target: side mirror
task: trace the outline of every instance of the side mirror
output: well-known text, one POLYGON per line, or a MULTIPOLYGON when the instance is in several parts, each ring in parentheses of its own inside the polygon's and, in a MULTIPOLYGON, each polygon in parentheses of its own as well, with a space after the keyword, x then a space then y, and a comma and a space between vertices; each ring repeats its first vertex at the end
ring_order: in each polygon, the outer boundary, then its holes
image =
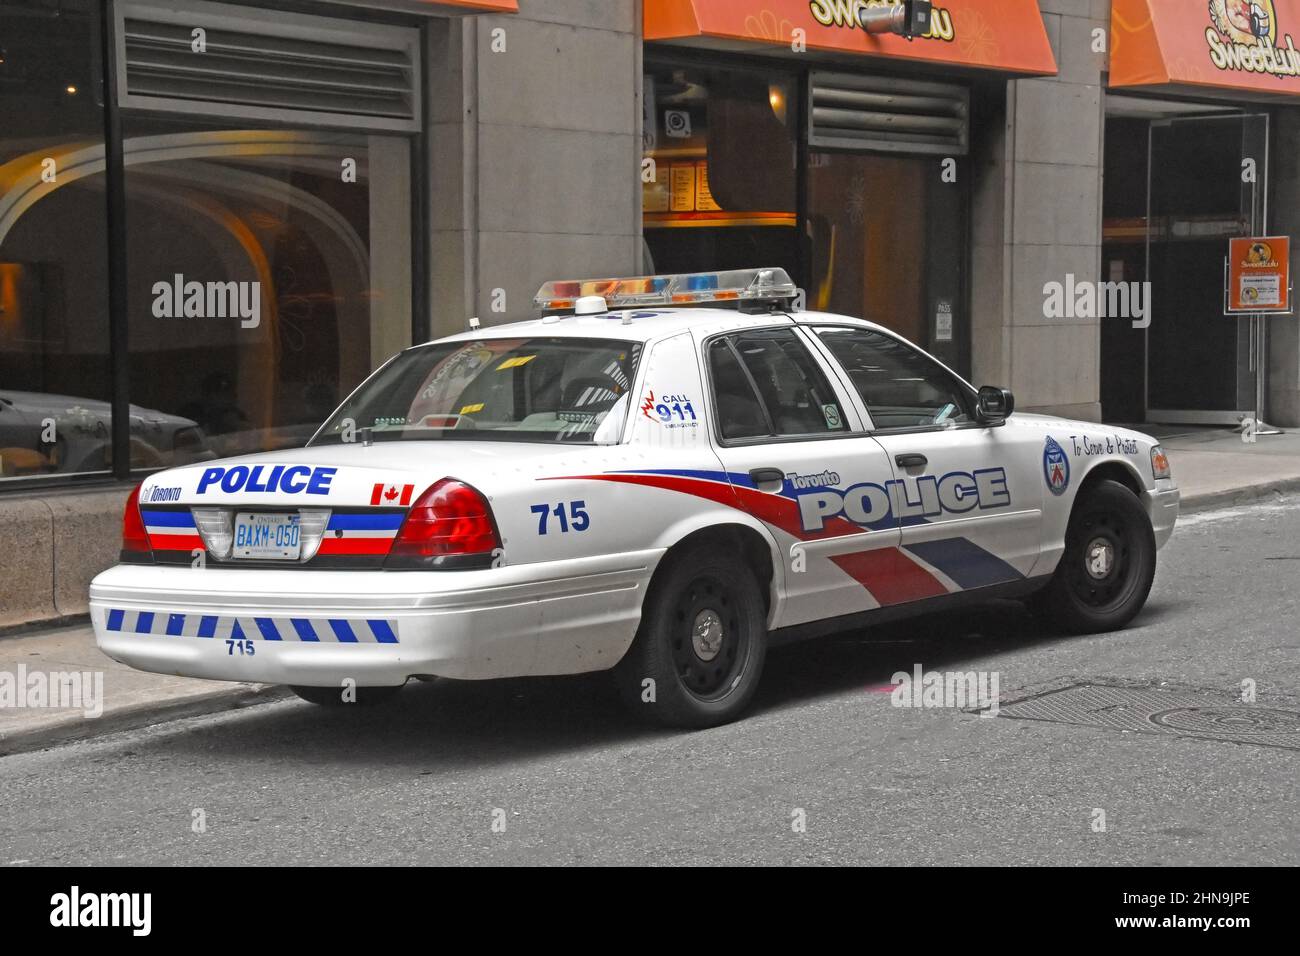
POLYGON ((980 424, 991 425, 1002 424, 1014 412, 1015 404, 1013 393, 1008 389, 989 386, 979 388, 977 406, 977 416, 980 424))

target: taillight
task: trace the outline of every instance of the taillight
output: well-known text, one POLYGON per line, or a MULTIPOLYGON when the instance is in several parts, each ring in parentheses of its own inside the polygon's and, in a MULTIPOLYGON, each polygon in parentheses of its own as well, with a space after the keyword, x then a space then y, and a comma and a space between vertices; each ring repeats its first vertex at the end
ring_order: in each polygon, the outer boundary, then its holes
POLYGON ((389 552, 388 565, 399 567, 489 567, 501 542, 489 504, 482 494, 470 486, 451 478, 444 478, 427 489, 411 506, 389 552))
POLYGON ((130 494, 126 502, 123 514, 121 560, 127 561, 152 560, 152 553, 149 539, 139 506, 139 497, 141 486, 137 485, 130 494))

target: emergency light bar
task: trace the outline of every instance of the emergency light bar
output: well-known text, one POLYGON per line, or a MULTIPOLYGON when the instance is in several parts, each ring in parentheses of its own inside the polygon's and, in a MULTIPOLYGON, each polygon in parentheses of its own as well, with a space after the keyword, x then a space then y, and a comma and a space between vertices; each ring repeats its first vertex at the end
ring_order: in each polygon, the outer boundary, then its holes
POLYGON ((574 311, 580 298, 595 296, 603 298, 609 309, 656 306, 693 305, 720 302, 755 303, 794 300, 799 291, 784 269, 778 268, 753 269, 616 279, 553 281, 543 285, 534 300, 535 308, 546 313, 574 311))

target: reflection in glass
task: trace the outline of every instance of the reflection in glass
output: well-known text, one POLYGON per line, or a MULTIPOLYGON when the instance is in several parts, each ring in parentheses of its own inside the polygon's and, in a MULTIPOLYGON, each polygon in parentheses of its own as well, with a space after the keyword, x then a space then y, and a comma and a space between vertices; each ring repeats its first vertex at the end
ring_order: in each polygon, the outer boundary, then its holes
POLYGON ((185 129, 137 121, 129 124, 126 145, 131 374, 132 399, 197 422, 211 447, 221 455, 301 445, 373 367, 410 342, 409 170, 406 140, 391 137, 297 131, 185 129))
MULTIPOLYGON (((106 218, 103 169, 103 109, 97 98, 93 51, 99 44, 90 0, 67 0, 59 5, 0 5, 0 179, 0 481, 48 474, 103 471, 111 467, 110 375, 108 357, 106 218)), ((139 408, 132 432, 142 453, 194 423, 158 421, 139 408)))

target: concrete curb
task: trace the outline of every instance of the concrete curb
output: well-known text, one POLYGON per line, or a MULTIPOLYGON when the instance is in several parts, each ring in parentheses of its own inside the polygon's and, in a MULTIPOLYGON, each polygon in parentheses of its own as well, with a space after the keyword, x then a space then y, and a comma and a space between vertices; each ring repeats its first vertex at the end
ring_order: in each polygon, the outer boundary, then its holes
POLYGON ((20 638, 34 636, 46 630, 68 627, 89 626, 91 622, 89 613, 80 614, 40 619, 17 624, 0 626, 0 643, 7 638, 20 638))
POLYGON ((1193 513, 1258 503, 1270 499, 1282 499, 1289 494, 1300 492, 1300 476, 1290 478, 1268 481, 1253 485, 1185 497, 1180 503, 1180 516, 1193 513))
POLYGON ((235 685, 231 688, 156 704, 145 704, 106 714, 96 720, 84 719, 0 736, 0 758, 15 754, 47 749, 74 742, 187 718, 240 709, 258 704, 291 698, 293 694, 287 687, 275 685, 256 686, 235 685))

